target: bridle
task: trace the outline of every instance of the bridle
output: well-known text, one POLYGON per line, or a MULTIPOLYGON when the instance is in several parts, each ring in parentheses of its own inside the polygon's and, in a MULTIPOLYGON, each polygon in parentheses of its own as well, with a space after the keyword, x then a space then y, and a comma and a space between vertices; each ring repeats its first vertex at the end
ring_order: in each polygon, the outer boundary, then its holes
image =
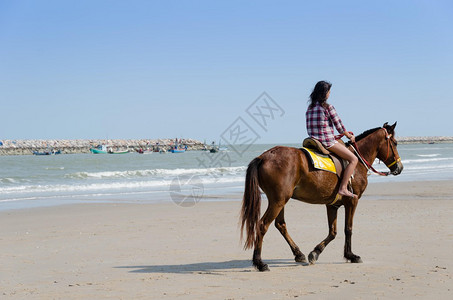
MULTIPOLYGON (((401 161, 401 159, 397 153, 395 153, 394 145, 391 141, 391 136, 385 128, 383 126, 382 130, 384 130, 386 139, 387 141, 387 153, 386 157, 383 161, 389 169, 394 165, 399 162, 401 161), (392 163, 387 163, 390 154, 390 150, 392 150, 393 155, 395 159, 392 163)), ((378 171, 368 162, 366 160, 360 152, 360 151, 356 143, 352 143, 352 147, 358 157, 363 164, 364 164, 368 171, 372 171, 377 174, 383 176, 387 176, 391 174, 391 172, 382 172, 378 171)))
POLYGON ((387 155, 385 160, 383 160, 383 161, 389 169, 394 165, 399 162, 401 161, 401 159, 397 153, 394 148, 394 143, 391 142, 391 134, 390 136, 385 128, 381 128, 385 130, 387 143, 387 155), (390 152, 390 148, 391 148, 393 155, 395 159, 394 161, 390 163, 391 164, 386 163, 389 157, 390 152))

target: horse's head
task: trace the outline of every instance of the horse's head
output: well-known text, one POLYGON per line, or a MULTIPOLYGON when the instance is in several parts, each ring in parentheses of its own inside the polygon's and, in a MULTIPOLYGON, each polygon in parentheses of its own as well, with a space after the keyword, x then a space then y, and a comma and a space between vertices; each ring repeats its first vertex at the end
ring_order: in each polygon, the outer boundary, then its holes
POLYGON ((382 128, 385 133, 385 140, 382 141, 378 149, 377 158, 384 162, 390 170, 390 174, 394 175, 398 175, 402 172, 403 168, 403 163, 402 165, 401 159, 397 150, 397 142, 394 136, 395 132, 394 130, 396 126, 396 121, 393 125, 389 125, 386 121, 382 128))

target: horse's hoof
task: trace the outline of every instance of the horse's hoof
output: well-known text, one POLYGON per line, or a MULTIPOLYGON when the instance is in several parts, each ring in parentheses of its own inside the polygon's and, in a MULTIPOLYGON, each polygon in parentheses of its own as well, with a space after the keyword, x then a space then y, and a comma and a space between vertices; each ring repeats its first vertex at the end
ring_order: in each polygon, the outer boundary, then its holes
POLYGON ((310 253, 308 257, 309 263, 310 264, 315 264, 315 263, 317 260, 319 256, 319 254, 314 251, 313 251, 311 252, 310 253))
POLYGON ((352 263, 363 263, 363 262, 360 256, 359 256, 352 254, 353 255, 349 255, 346 257, 345 258, 352 263))
POLYGON ((307 262, 306 258, 304 254, 300 255, 295 256, 295 261, 299 263, 307 263, 307 262))
POLYGON ((270 270, 267 264, 263 264, 259 266, 257 266, 257 269, 261 272, 270 271, 270 270))
POLYGON ((361 260, 360 256, 357 256, 351 259, 351 263, 363 263, 362 258, 361 260))

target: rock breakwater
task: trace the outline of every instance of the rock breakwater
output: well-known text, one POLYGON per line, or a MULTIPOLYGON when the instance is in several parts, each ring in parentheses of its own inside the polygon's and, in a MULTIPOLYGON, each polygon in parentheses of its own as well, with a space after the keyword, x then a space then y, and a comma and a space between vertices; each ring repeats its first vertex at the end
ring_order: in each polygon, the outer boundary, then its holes
MULTIPOLYGON (((103 139, 91 139, 87 140, 82 140, 0 140, 0 155, 32 155, 35 151, 39 152, 52 151, 59 151, 63 154, 90 153, 90 149, 99 145, 105 145, 115 150, 128 150, 131 152, 141 149, 150 149, 157 148, 167 150, 175 145, 175 139, 131 139, 127 140, 119 139, 111 139, 107 140, 103 139)), ((202 142, 192 139, 183 139, 177 142, 181 146, 187 146, 187 150, 200 150, 204 148, 204 144, 202 142)))
MULTIPOLYGON (((79 140, 0 140, 0 155, 32 155, 34 151, 40 152, 51 151, 56 151, 60 150, 62 154, 90 153, 90 148, 100 145, 106 145, 115 150, 127 150, 134 152, 139 149, 158 149, 168 150, 175 145, 175 139, 114 139, 110 140, 102 139, 81 139, 79 140)), ((432 137, 397 137, 399 144, 419 144, 442 143, 453 143, 453 137, 437 136, 432 137)), ((179 141, 179 145, 186 146, 188 151, 193 150, 201 150, 205 148, 204 143, 193 139, 183 139, 179 141)))
POLYGON ((398 143, 405 144, 420 144, 441 143, 453 143, 453 137, 445 136, 425 136, 423 137, 398 137, 396 138, 398 142, 398 143))

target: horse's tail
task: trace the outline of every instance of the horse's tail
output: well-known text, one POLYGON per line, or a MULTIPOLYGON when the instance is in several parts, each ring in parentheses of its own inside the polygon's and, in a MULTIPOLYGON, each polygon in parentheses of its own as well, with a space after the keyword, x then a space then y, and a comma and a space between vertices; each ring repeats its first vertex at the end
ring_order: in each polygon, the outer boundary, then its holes
POLYGON ((252 248, 254 245, 257 239, 261 234, 259 220, 261 213, 260 214, 261 202, 261 197, 258 179, 258 171, 262 162, 262 158, 255 158, 249 163, 247 170, 245 182, 245 190, 243 198, 241 214, 241 240, 242 242, 244 226, 246 229, 246 238, 244 246, 244 249, 252 248))

